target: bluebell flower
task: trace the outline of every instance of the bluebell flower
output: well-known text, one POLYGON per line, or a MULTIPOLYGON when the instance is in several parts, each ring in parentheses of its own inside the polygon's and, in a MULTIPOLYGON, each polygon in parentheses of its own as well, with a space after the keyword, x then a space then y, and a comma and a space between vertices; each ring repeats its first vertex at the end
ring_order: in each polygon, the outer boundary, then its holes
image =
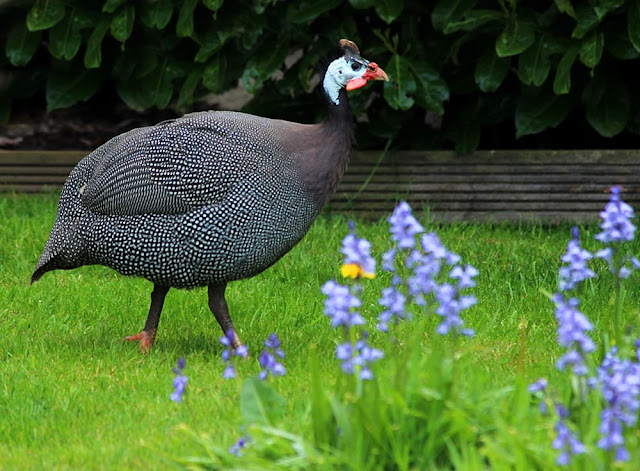
POLYGON ((475 297, 470 295, 466 296, 461 296, 456 287, 448 283, 444 283, 438 287, 435 293, 435 297, 438 304, 435 311, 440 316, 444 318, 437 328, 437 334, 445 335, 452 331, 467 336, 471 336, 475 333, 470 329, 463 328, 464 322, 460 316, 462 311, 474 305, 477 301, 475 297))
POLYGON ((610 189, 611 195, 610 200, 600 214, 602 221, 600 226, 602 230, 595 238, 605 243, 614 243, 634 240, 635 227, 631 220, 634 216, 633 208, 620 199, 621 186, 615 186, 610 189))
POLYGON ((384 356, 382 351, 372 347, 366 342, 366 333, 364 337, 356 342, 355 346, 348 342, 343 343, 336 346, 336 358, 341 361, 341 367, 344 373, 353 375, 356 371, 356 366, 359 366, 359 378, 365 380, 373 379, 373 375, 370 369, 370 365, 380 359, 384 356))
POLYGON ((240 457, 243 455, 242 451, 246 448, 247 444, 251 443, 251 438, 247 435, 240 437, 237 441, 229 450, 230 453, 238 457, 240 457))
POLYGON ((325 314, 330 317, 332 327, 336 327, 341 326, 348 329, 355 325, 360 325, 364 323, 364 319, 355 309, 361 306, 360 300, 351 291, 349 287, 340 285, 331 279, 322 286, 322 292, 327 297, 324 303, 325 307, 325 314))
POLYGON ((570 365, 574 374, 581 376, 586 374, 587 370, 585 362, 585 354, 595 351, 595 345, 586 332, 592 330, 593 326, 587 319, 577 308, 579 302, 575 297, 566 301, 562 295, 556 294, 553 298, 556 308, 555 315, 558 322, 557 340, 559 344, 569 350, 564 356, 559 359, 556 365, 558 369, 563 370, 570 365))
POLYGON ((232 330, 229 330, 219 339, 220 343, 226 348, 222 353, 222 359, 227 364, 223 373, 223 378, 228 379, 236 378, 235 370, 233 366, 232 359, 235 357, 246 357, 248 354, 248 350, 246 346, 242 345, 238 347, 234 347, 233 344, 234 335, 232 330))
POLYGON ((382 268, 387 271, 391 272, 395 272, 396 268, 395 267, 396 249, 390 249, 382 255, 382 268))
POLYGON ((375 275, 376 263, 370 253, 371 243, 365 239, 359 238, 352 232, 343 239, 342 244, 341 252, 345 257, 341 270, 343 276, 348 276, 353 278, 362 277, 367 277, 371 278, 375 275))
POLYGON ((438 259, 444 259, 447 255, 448 252, 437 235, 432 232, 421 235, 420 241, 421 239, 421 246, 425 253, 432 255, 438 259))
POLYGON ((587 267, 587 262, 593 257, 591 253, 581 247, 578 233, 578 229, 574 226, 572 239, 567 243, 567 251, 560 259, 569 265, 560 268, 559 273, 559 287, 560 291, 564 291, 573 289, 580 283, 585 280, 596 276, 594 272, 587 267))
POLYGON ((264 343, 266 348, 260 353, 258 360, 261 367, 261 371, 259 374, 259 380, 265 380, 270 372, 274 376, 281 376, 286 374, 286 370, 282 363, 278 361, 278 358, 284 358, 284 352, 280 347, 281 343, 276 334, 272 333, 264 343))
POLYGON ((392 240, 396 243, 399 248, 413 248, 415 245, 415 235, 424 231, 424 229, 412 214, 412 210, 408 203, 402 202, 397 205, 392 214, 387 220, 391 224, 390 231, 392 235, 392 240))
POLYGON ((186 390, 188 379, 184 374, 184 370, 186 363, 185 358, 179 358, 177 363, 177 367, 172 369, 175 375, 172 385, 174 389, 170 397, 172 401, 180 403, 182 402, 182 398, 186 390))
POLYGON ((565 421, 562 417, 557 421, 554 428, 555 428, 557 434, 552 443, 552 448, 561 452, 556 461, 556 464, 564 466, 569 464, 572 455, 582 454, 586 451, 585 447, 569 429, 565 421))
POLYGON ((388 323, 395 319, 403 319, 407 317, 407 313, 405 309, 406 298, 399 289, 399 286, 395 285, 382 290, 382 297, 379 301, 380 305, 386 308, 380 314, 378 318, 378 329, 384 332, 388 332, 388 323))
POLYGON ((470 265, 466 265, 463 269, 461 266, 457 265, 452 268, 449 277, 458 280, 458 289, 463 289, 467 288, 474 287, 476 284, 473 278, 479 274, 478 270, 474 267, 470 265))
POLYGON ((626 448, 623 434, 624 426, 631 427, 635 426, 640 408, 640 365, 626 359, 622 360, 617 355, 617 347, 612 347, 605 357, 598 369, 597 377, 606 405, 601 414, 601 423, 599 429, 601 436, 596 446, 604 450, 614 450, 615 461, 626 461, 630 458, 626 448))
POLYGON ((542 392, 546 391, 547 385, 548 387, 548 382, 546 378, 542 378, 531 384, 528 387, 528 391, 531 393, 542 392))

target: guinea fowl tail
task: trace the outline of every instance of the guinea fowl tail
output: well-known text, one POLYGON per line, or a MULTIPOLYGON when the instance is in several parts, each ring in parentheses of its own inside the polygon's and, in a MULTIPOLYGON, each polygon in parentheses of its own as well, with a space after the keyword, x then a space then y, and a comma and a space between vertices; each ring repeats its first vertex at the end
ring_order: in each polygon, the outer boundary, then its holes
POLYGON ((45 273, 52 270, 56 268, 56 258, 55 254, 51 254, 47 247, 46 247, 37 264, 33 273, 31 277, 31 284, 32 284, 39 280, 45 273))

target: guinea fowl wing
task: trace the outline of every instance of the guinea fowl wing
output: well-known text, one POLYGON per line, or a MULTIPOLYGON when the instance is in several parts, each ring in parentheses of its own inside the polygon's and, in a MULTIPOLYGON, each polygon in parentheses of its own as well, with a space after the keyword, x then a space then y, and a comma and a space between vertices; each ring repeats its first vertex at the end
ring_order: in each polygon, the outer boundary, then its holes
POLYGON ((232 192, 234 187, 250 175, 260 171, 260 167, 276 165, 280 156, 276 152, 278 145, 262 127, 269 127, 269 120, 239 113, 219 112, 193 113, 177 120, 167 121, 152 127, 140 128, 106 144, 94 153, 96 161, 88 181, 81 183, 82 205, 97 213, 112 215, 161 214, 179 214, 222 201, 232 192))

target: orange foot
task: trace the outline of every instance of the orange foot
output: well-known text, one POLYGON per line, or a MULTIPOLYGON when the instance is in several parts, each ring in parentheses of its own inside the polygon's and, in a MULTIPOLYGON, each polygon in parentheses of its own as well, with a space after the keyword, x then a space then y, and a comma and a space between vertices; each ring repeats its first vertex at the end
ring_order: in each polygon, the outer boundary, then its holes
POLYGON ((140 351, 145 354, 151 350, 154 340, 154 335, 151 334, 143 330, 138 334, 132 336, 128 336, 124 338, 124 340, 131 341, 140 341, 140 351))

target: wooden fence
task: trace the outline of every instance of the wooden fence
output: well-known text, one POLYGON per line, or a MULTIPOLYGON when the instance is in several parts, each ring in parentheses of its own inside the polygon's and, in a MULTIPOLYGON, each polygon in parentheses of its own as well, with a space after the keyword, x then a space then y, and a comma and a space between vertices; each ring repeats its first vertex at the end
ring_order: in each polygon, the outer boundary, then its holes
MULTIPOLYGON (((517 151, 481 151, 464 156, 445 151, 400 152, 383 154, 379 152, 353 152, 349 168, 329 206, 331 211, 349 212, 366 217, 379 217, 388 215, 398 201, 406 199, 416 210, 428 209, 437 221, 539 221, 548 223, 596 221, 608 198, 607 189, 614 185, 623 185, 623 199, 636 208, 640 202, 640 151, 632 150, 598 151, 517 151)), ((33 192, 53 191, 60 188, 72 168, 87 152, 81 151, 0 151, 0 191, 33 192)))

